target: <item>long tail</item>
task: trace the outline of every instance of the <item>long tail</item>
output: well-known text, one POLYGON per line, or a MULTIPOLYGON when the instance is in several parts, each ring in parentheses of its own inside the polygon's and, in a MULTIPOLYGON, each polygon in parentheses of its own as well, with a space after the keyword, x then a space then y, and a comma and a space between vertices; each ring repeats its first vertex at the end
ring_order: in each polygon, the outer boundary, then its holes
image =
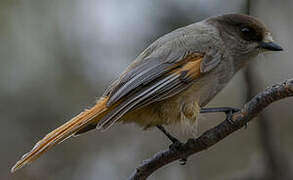
POLYGON ((81 113, 75 117, 58 128, 54 130, 48 134, 41 140, 37 143, 36 144, 31 151, 22 156, 22 158, 12 167, 11 172, 14 172, 19 169, 35 160, 55 145, 70 137, 80 130, 81 129, 90 124, 94 122, 98 122, 100 118, 97 118, 98 115, 107 110, 106 104, 108 100, 108 98, 101 98, 97 103, 95 106, 88 110, 86 110, 81 113))

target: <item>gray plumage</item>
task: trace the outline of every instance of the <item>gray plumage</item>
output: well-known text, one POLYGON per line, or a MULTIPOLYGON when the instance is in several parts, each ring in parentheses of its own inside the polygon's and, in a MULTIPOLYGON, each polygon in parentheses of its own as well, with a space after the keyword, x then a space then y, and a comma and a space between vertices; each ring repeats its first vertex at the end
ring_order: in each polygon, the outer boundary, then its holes
MULTIPOLYGON (((208 73, 224 61, 215 72, 211 73, 207 77, 214 78, 212 87, 208 87, 210 83, 202 86, 207 86, 207 92, 202 93, 202 97, 198 99, 200 106, 204 105, 219 92, 235 73, 243 66, 242 59, 257 54, 245 48, 240 51, 238 47, 234 49, 229 49, 230 45, 225 43, 223 38, 227 38, 230 41, 237 40, 233 31, 229 32, 220 32, 219 29, 222 25, 220 22, 224 19, 225 21, 225 16, 221 17, 213 17, 203 21, 180 28, 163 36, 153 43, 143 52, 134 61, 121 76, 121 77, 112 84, 105 94, 109 99, 106 106, 110 107, 121 100, 122 102, 111 111, 105 115, 97 125, 98 128, 108 128, 118 120, 126 113, 132 110, 144 107, 154 102, 157 102, 173 96, 193 85, 194 81, 201 80, 188 80, 187 77, 183 78, 183 73, 172 80, 173 75, 166 75, 179 66, 177 64, 190 54, 195 53, 203 54, 204 56, 200 66, 200 72, 204 74, 208 73), (233 53, 238 55, 242 50, 241 58, 234 60, 233 53), (238 51, 237 53, 233 51, 238 51)), ((242 43, 239 47, 245 47, 242 43)), ((226 23, 231 23, 227 21, 226 23)))

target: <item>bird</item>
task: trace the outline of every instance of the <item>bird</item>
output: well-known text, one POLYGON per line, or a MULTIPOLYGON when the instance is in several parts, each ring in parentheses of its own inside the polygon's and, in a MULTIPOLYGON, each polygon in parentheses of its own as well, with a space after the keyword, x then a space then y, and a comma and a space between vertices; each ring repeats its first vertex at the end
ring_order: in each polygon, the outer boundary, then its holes
POLYGON ((227 116, 226 120, 231 120, 228 116, 239 110, 235 108, 223 107, 208 108, 204 106, 219 93, 239 70, 243 68, 253 59, 260 54, 267 51, 283 51, 282 47, 275 43, 269 30, 258 18, 243 14, 230 13, 211 17, 175 30, 162 36, 151 44, 142 52, 136 58, 126 69, 108 88, 92 107, 83 111, 73 118, 48 134, 42 139, 12 167, 11 173, 32 162, 54 146, 68 138, 82 134, 93 129, 105 130, 118 123, 135 123, 144 129, 158 128, 174 143, 179 141, 165 130, 164 126, 188 122, 192 124, 197 123, 199 113, 218 112, 224 112, 227 116))

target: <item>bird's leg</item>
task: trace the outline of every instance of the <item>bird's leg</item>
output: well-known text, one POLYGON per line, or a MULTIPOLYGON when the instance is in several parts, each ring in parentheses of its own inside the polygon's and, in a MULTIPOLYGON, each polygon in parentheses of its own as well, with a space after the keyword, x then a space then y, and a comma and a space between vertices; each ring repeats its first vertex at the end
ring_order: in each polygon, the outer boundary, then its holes
MULTIPOLYGON (((163 126, 159 125, 157 125, 157 127, 160 131, 164 133, 172 143, 169 147, 171 150, 178 149, 180 148, 183 143, 178 140, 178 139, 173 136, 168 132, 166 130, 163 126)), ((187 161, 187 158, 183 158, 179 160, 181 165, 185 165, 187 161)))
POLYGON ((168 132, 166 130, 163 126, 159 125, 157 125, 157 128, 167 136, 170 141, 174 144, 179 142, 180 143, 181 143, 178 139, 174 137, 168 132))
POLYGON ((200 113, 207 113, 220 112, 224 112, 226 115, 226 119, 229 123, 234 124, 234 122, 232 118, 232 115, 235 113, 240 111, 241 110, 237 108, 227 107, 218 107, 214 108, 201 108, 200 113))

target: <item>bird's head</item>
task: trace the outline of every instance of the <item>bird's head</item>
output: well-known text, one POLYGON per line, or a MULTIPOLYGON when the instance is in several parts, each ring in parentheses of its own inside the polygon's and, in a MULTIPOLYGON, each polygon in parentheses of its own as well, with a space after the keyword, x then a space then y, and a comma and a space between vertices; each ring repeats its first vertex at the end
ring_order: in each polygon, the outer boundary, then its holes
POLYGON ((275 43, 271 33, 268 29, 262 22, 255 18, 251 16, 240 14, 227 14, 221 16, 213 17, 208 19, 208 22, 212 24, 218 28, 220 35, 225 43, 225 47, 229 49, 234 57, 243 57, 251 55, 256 55, 262 52, 267 51, 283 51, 282 47, 275 43))

